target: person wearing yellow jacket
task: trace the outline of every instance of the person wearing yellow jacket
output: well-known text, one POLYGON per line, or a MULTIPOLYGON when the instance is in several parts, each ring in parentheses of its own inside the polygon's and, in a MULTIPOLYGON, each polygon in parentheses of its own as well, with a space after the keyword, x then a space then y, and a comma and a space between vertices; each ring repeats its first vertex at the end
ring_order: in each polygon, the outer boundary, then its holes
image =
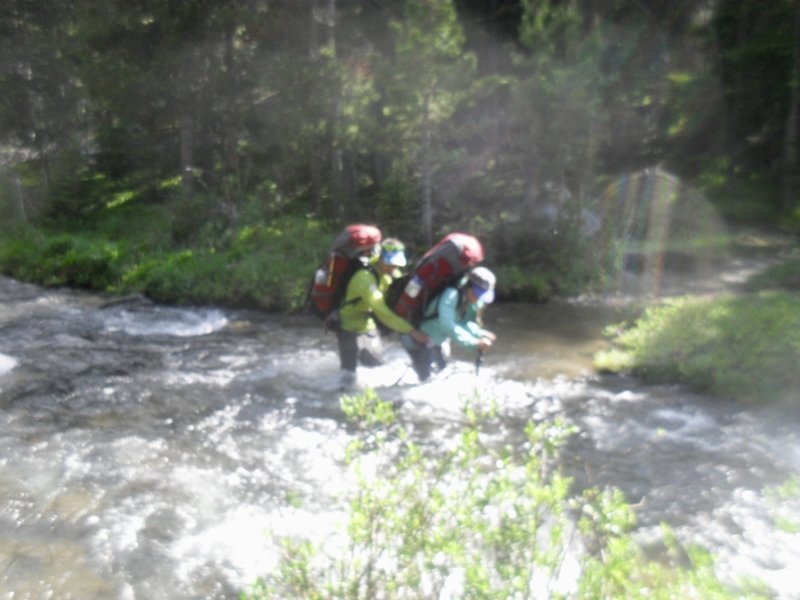
POLYGON ((376 256, 373 249, 366 249, 360 258, 364 264, 350 279, 345 296, 338 311, 339 325, 336 329, 341 369, 341 388, 348 388, 356 382, 356 368, 359 361, 363 366, 372 367, 383 364, 383 347, 375 318, 392 331, 408 335, 420 344, 425 345, 429 339, 426 334, 416 329, 404 319, 393 312, 385 303, 384 295, 395 276, 399 275, 399 269, 406 265, 404 245, 394 238, 388 238, 378 247, 379 251, 376 256))

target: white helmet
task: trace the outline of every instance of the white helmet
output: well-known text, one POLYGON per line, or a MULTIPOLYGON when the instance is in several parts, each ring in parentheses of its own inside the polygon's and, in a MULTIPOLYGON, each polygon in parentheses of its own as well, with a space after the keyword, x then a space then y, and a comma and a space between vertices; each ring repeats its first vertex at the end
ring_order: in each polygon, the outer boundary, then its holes
POLYGON ((479 302, 486 304, 493 303, 495 296, 494 290, 496 282, 496 277, 488 268, 479 266, 471 270, 468 277, 468 282, 472 288, 479 302))

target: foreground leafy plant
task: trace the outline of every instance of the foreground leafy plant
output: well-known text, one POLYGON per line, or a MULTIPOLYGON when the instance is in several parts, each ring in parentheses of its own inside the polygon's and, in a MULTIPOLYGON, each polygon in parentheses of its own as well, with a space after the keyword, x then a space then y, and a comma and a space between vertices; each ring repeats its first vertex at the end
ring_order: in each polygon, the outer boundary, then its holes
MULTIPOLYGON (((529 424, 519 448, 492 442, 491 432, 497 417, 468 404, 464 424, 448 449, 426 447, 412 439, 411 430, 400 423, 390 405, 370 390, 361 395, 342 399, 342 408, 358 430, 347 460, 357 480, 357 487, 349 501, 349 518, 344 539, 335 547, 295 539, 281 540, 283 551, 277 570, 257 582, 241 599, 262 600, 269 598, 345 599, 438 598, 729 598, 735 595, 716 579, 709 554, 698 549, 689 549, 692 567, 687 569, 645 560, 629 533, 636 519, 619 491, 590 489, 576 495, 571 492, 571 482, 558 469, 558 450, 575 430, 562 421, 529 424)), ((667 544, 678 545, 666 527, 667 544)))

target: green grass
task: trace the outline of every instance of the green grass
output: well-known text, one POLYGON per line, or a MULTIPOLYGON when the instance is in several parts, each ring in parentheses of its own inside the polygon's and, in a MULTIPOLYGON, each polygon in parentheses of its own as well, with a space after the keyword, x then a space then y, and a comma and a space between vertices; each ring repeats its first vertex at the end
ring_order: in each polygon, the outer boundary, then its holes
POLYGON ((141 293, 159 302, 190 304, 212 304, 258 308, 273 311, 289 311, 301 307, 312 272, 323 253, 332 234, 323 230, 319 222, 301 217, 284 217, 268 223, 254 222, 232 230, 208 226, 178 244, 170 233, 172 225, 170 212, 164 208, 124 204, 107 209, 88 224, 77 222, 50 227, 23 225, 7 229, 0 243, 0 271, 11 277, 48 286, 68 286, 115 293, 141 293))
POLYGON ((681 382, 701 391, 751 404, 797 404, 800 379, 800 295, 789 291, 764 292, 737 296, 730 295, 712 299, 688 297, 670 300, 661 305, 647 309, 641 318, 632 323, 613 326, 607 330, 612 343, 612 349, 598 354, 594 363, 600 371, 630 372, 648 381, 663 382, 681 382))
POLYGON ((796 292, 800 292, 800 259, 794 259, 768 269, 762 273, 755 276, 748 281, 747 287, 752 290, 775 289, 791 290, 796 292))

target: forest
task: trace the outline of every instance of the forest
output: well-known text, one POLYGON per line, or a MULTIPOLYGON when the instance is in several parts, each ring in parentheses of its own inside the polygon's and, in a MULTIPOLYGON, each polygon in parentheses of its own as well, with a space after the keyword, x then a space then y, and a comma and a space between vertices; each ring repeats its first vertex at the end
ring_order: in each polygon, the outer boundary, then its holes
POLYGON ((0 268, 7 275, 51 285, 74 285, 114 291, 140 291, 162 301, 208 301, 284 310, 301 304, 308 276, 334 234, 347 222, 373 222, 420 253, 448 231, 463 230, 479 236, 498 271, 500 297, 533 300, 600 287, 622 260, 621 244, 645 238, 663 188, 676 208, 669 226, 678 245, 687 244, 680 232, 711 235, 696 224, 720 218, 725 224, 800 229, 800 0, 258 0, 106 0, 6 0, 0 11, 0 268))

